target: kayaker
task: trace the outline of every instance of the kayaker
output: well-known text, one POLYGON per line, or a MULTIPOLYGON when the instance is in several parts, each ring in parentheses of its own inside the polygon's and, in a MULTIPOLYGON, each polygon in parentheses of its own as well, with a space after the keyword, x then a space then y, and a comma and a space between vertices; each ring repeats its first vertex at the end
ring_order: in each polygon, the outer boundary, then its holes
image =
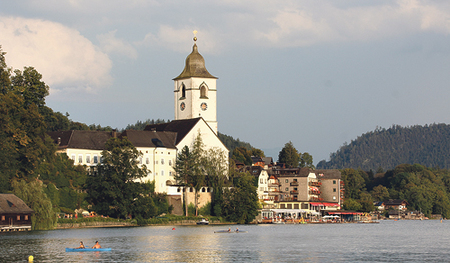
POLYGON ((236 228, 236 232, 239 232, 239 230, 240 229, 236 228))
POLYGON ((96 249, 102 248, 101 247, 98 241, 96 241, 94 246, 91 248, 96 249))
POLYGON ((230 229, 229 227, 228 232, 231 232, 231 228, 230 229))
POLYGON ((80 241, 80 246, 75 249, 84 249, 85 247, 82 241, 80 241))

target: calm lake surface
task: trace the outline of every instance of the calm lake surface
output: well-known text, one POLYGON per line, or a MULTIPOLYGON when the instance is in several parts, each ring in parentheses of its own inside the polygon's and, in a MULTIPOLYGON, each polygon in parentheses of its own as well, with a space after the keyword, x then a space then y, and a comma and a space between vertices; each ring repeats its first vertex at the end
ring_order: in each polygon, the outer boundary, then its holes
MULTIPOLYGON (((227 229, 229 225, 219 226, 177 226, 172 230, 173 226, 160 226, 121 228, 98 228, 6 233, 0 233, 0 262, 26 262, 29 255, 34 255, 34 262, 240 262, 414 262, 450 262, 450 220, 407 221, 382 221, 378 224, 317 224, 295 225, 238 225, 239 229, 248 231, 248 233, 231 234, 227 233, 215 233, 213 231, 227 229), (112 252, 65 252, 65 247, 77 247, 82 240, 86 246, 92 246, 97 239, 103 247, 112 247, 112 252)), ((237 225, 231 225, 232 230, 237 225)))

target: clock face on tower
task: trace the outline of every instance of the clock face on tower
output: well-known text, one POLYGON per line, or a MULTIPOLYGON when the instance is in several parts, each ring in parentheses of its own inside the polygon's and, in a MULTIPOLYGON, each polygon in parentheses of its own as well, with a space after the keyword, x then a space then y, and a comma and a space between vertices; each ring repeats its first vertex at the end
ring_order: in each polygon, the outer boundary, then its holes
POLYGON ((186 107, 184 102, 183 101, 180 105, 181 112, 182 111, 184 111, 185 107, 186 107))
POLYGON ((207 105, 204 101, 203 104, 202 102, 200 106, 203 111, 207 110, 207 105))

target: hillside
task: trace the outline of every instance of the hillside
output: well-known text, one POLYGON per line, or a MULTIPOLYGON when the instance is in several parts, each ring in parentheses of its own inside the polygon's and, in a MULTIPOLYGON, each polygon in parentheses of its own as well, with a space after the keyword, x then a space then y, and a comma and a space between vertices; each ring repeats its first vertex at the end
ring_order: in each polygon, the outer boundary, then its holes
POLYGON ((430 124, 432 125, 404 127, 395 125, 387 129, 381 128, 371 132, 365 133, 349 144, 342 145, 336 153, 331 153, 329 161, 322 160, 317 165, 317 169, 348 168, 360 168, 367 171, 371 169, 376 170, 381 167, 385 170, 391 169, 400 164, 419 164, 428 167, 450 168, 450 125, 444 124, 430 124))

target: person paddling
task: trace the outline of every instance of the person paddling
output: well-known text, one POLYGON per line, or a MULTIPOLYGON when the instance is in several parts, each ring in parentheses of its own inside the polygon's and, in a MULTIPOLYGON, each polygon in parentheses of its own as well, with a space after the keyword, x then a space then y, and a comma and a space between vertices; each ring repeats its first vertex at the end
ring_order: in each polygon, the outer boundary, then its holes
POLYGON ((75 249, 84 249, 85 247, 82 241, 80 241, 80 246, 75 249))
POLYGON ((96 249, 102 248, 101 247, 101 246, 98 241, 96 241, 94 246, 91 248, 96 249))

